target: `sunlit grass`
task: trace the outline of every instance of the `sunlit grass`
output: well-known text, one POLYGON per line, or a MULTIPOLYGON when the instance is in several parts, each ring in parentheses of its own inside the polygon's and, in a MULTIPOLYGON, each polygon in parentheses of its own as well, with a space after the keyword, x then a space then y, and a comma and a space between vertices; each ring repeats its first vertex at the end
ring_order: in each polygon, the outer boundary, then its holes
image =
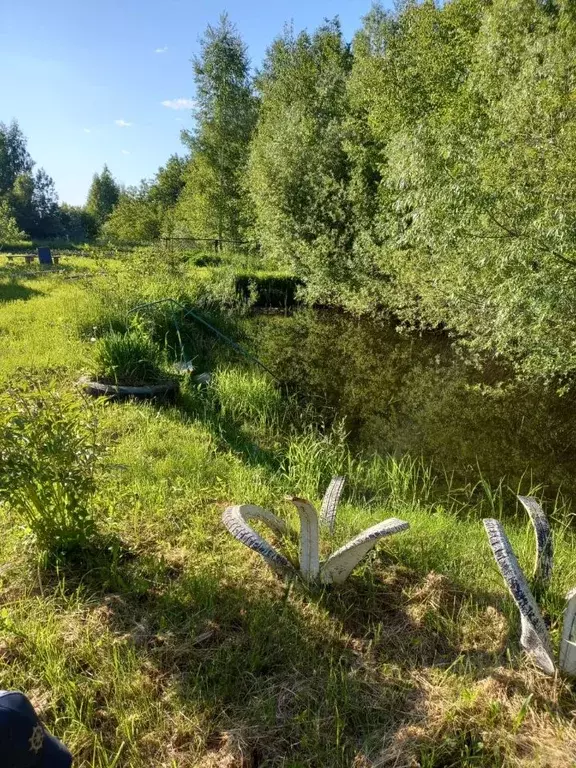
POLYGON ((264 425, 273 423, 279 416, 282 404, 282 396, 280 391, 269 376, 260 373, 231 370, 221 370, 216 372, 211 387, 220 404, 222 414, 234 420, 246 421, 250 424, 264 425))
POLYGON ((166 378, 166 360, 162 350, 142 328, 133 327, 124 332, 110 331, 95 342, 94 349, 94 374, 100 379, 108 382, 139 386, 154 383, 166 378))
MULTIPOLYGON (((523 567, 530 573, 534 557, 533 533, 509 489, 485 483, 461 487, 433 475, 420 456, 360 456, 351 451, 340 425, 326 426, 262 373, 229 362, 221 365, 208 388, 188 383, 177 406, 96 403, 100 438, 108 449, 93 502, 98 538, 81 562, 64 562, 56 569, 43 569, 13 511, 0 508, 0 687, 26 690, 52 730, 72 748, 78 768, 148 768, 152 766, 314 766, 367 768, 371 766, 569 766, 573 760, 575 697, 565 681, 545 678, 522 657, 518 647, 519 620, 492 558, 482 526, 481 516, 501 516, 523 567), (317 506, 330 476, 343 473, 348 477, 333 540, 323 533, 324 556, 367 526, 393 515, 409 521, 411 530, 385 540, 344 586, 316 593, 281 582, 256 555, 241 547, 220 524, 222 511, 231 503, 259 503, 298 526, 286 493, 307 494, 317 506)), ((57 367, 56 388, 69 389, 93 347, 85 323, 102 312, 103 301, 88 283, 49 277, 21 283, 37 292, 0 302, 0 375, 5 382, 57 367)), ((551 588, 541 602, 557 647, 564 592, 576 582, 575 538, 560 498, 556 510, 548 510, 555 529, 556 563, 551 588)), ((130 297, 160 288, 130 286, 130 297)))
MULTIPOLYGON (((0 301, 0 378, 11 376, 19 368, 38 371, 62 367, 67 373, 79 368, 88 351, 88 342, 79 338, 75 333, 75 322, 89 301, 85 291, 78 282, 68 283, 56 277, 48 277, 41 280, 23 280, 18 283, 18 291, 26 294, 14 300, 0 301)), ((7 294, 14 291, 14 286, 3 284, 0 279, 0 296, 5 289, 7 294)))

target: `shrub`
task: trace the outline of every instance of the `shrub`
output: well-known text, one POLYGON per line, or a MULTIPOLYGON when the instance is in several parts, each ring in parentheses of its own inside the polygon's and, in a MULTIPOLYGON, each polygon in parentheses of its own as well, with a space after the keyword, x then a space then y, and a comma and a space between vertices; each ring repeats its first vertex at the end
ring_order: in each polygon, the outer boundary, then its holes
POLYGON ((83 401, 73 395, 44 391, 37 385, 16 392, 12 391, 0 395, 0 500, 13 510, 35 537, 37 545, 44 551, 63 552, 83 546, 94 532, 95 524, 89 503, 95 488, 95 472, 102 449, 97 440, 95 420, 83 401))
POLYGON ((123 332, 112 331, 96 342, 95 352, 96 374, 101 379, 128 385, 150 384, 166 378, 162 369, 165 362, 165 357, 159 345, 141 328, 135 327, 123 332))

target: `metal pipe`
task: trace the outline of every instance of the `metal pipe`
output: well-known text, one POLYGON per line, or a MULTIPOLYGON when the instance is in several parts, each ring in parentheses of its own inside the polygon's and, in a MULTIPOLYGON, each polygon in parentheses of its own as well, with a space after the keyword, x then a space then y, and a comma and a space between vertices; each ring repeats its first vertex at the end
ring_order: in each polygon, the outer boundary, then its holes
MULTIPOLYGON (((243 355, 254 362, 271 376, 276 381, 280 384, 283 382, 265 365, 257 358, 245 350, 239 345, 201 317, 192 310, 188 309, 182 304, 172 298, 166 298, 139 305, 129 310, 129 313, 160 304, 165 303, 170 303, 177 306, 184 311, 183 319, 189 315, 198 322, 206 327, 232 347, 237 352, 243 355)), ((174 315, 173 317, 179 337, 180 333, 174 315)), ((182 349, 181 337, 180 339, 182 349)))

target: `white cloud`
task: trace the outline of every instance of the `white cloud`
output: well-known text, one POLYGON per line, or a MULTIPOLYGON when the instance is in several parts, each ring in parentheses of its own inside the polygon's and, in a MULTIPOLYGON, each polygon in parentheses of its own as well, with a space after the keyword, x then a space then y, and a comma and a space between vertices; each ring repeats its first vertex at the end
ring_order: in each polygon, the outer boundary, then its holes
POLYGON ((179 99, 165 100, 160 103, 165 107, 175 110, 191 110, 196 106, 196 102, 194 100, 185 98, 177 98, 179 99))
POLYGON ((131 154, 130 151, 126 150, 127 149, 122 149, 121 151, 123 155, 129 155, 131 154))
POLYGON ((85 128, 83 129, 86 134, 87 134, 91 133, 91 129, 87 128, 85 128))
POLYGON ((164 46, 163 48, 156 48, 154 52, 157 54, 162 54, 168 51, 168 46, 164 46))
POLYGON ((115 124, 119 127, 123 128, 127 127, 131 127, 133 124, 122 119, 117 119, 119 120, 115 120, 115 124))

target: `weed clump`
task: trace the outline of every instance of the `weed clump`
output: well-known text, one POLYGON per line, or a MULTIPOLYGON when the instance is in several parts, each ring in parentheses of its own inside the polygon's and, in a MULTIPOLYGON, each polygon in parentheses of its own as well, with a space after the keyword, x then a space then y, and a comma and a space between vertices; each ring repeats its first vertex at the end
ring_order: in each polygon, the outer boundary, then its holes
POLYGON ((275 425, 278 420, 282 407, 282 393, 268 377, 256 372, 221 369, 217 371, 213 379, 212 388, 220 404, 222 414, 240 422, 246 421, 260 425, 275 425))
POLYGON ((96 490, 95 474, 103 449, 97 438, 95 419, 82 400, 70 393, 44 390, 38 384, 0 394, 0 503, 6 504, 32 534, 40 551, 59 553, 79 548, 86 544, 95 531, 95 521, 90 506, 90 500, 96 490))
POLYGON ((112 331, 96 341, 94 360, 98 379, 106 383, 122 384, 135 386, 156 383, 167 378, 164 370, 166 361, 165 356, 160 346, 141 328, 133 327, 124 332, 112 331))

